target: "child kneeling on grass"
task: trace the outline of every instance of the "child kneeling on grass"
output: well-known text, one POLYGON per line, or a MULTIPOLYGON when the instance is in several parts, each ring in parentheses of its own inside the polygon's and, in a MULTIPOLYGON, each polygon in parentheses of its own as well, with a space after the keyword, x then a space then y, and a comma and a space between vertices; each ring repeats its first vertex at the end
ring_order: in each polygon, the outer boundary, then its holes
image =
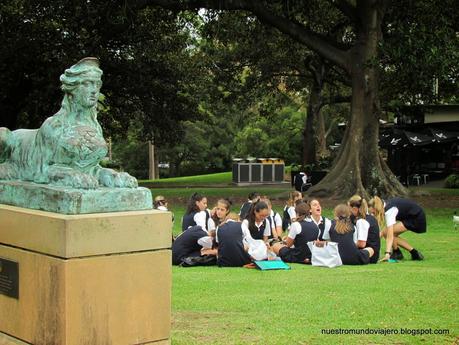
POLYGON ((241 267, 250 263, 251 263, 251 259, 248 253, 248 248, 244 244, 244 238, 251 235, 244 232, 241 222, 239 222, 239 216, 231 212, 227 217, 224 223, 220 224, 216 231, 216 240, 218 247, 217 265, 221 267, 241 267))
POLYGON ((172 244, 172 265, 181 265, 184 258, 191 257, 199 257, 203 254, 217 254, 211 252, 215 235, 215 231, 206 232, 199 224, 188 228, 179 235, 172 244))

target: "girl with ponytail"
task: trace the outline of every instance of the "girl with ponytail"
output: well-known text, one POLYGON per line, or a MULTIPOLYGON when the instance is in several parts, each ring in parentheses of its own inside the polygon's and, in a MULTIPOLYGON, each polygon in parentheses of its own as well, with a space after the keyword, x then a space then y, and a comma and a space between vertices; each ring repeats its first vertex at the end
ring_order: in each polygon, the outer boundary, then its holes
POLYGON ((356 229, 354 233, 354 242, 356 243, 357 247, 361 249, 367 247, 372 247, 375 253, 370 259, 370 263, 377 263, 379 257, 380 245, 379 226, 376 218, 368 214, 368 206, 366 200, 358 195, 354 195, 348 200, 348 204, 350 207, 351 213, 351 219, 356 229))
POLYGON ((201 226, 203 230, 210 232, 209 231, 215 230, 215 225, 213 220, 211 219, 210 210, 207 209, 207 198, 199 193, 193 193, 190 198, 187 205, 187 209, 182 219, 182 231, 184 231, 190 227, 197 225, 201 226))
POLYGON ((375 195, 369 202, 370 212, 377 218, 382 230, 380 235, 386 239, 386 244, 385 257, 380 261, 386 261, 390 259, 400 260, 404 258, 399 246, 410 252, 412 260, 423 260, 424 256, 404 239, 399 236, 408 230, 417 233, 422 233, 426 232, 426 216, 424 210, 412 200, 400 198, 393 198, 389 199, 385 202, 375 195))
POLYGON ((252 205, 246 219, 242 220, 242 228, 245 233, 249 232, 252 238, 256 240, 264 240, 266 243, 271 233, 270 223, 266 220, 270 213, 268 206, 264 201, 255 201, 252 205))
POLYGON ((369 263, 370 259, 374 254, 374 250, 370 247, 359 249, 354 242, 354 234, 355 228, 351 218, 351 210, 349 206, 344 204, 338 204, 334 210, 334 218, 329 233, 331 241, 338 243, 338 249, 343 265, 364 265, 369 263))

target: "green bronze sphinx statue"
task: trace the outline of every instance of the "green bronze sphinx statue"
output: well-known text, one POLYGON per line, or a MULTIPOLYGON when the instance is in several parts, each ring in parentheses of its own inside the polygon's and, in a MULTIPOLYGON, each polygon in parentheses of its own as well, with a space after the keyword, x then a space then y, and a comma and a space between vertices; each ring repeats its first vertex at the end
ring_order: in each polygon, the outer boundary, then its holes
POLYGON ((61 85, 64 95, 60 110, 54 115, 46 119, 40 128, 31 130, 23 129, 11 131, 6 128, 0 128, 0 180, 19 180, 56 186, 63 186, 78 189, 95 189, 100 187, 123 188, 137 188, 137 180, 127 173, 101 167, 99 163, 107 155, 107 144, 104 140, 101 127, 97 120, 97 104, 102 83, 101 79, 102 71, 99 67, 99 61, 95 58, 88 57, 83 59, 65 71, 60 77, 61 85))

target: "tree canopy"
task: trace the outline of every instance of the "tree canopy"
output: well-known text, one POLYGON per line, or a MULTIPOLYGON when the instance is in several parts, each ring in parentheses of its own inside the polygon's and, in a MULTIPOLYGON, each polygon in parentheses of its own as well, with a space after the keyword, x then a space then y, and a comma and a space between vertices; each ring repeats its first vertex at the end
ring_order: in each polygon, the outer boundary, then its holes
MULTIPOLYGON (((397 10, 392 1, 360 0, 353 2, 344 0, 330 1, 312 1, 307 4, 287 1, 201 0, 180 1, 156 0, 143 0, 137 3, 147 6, 156 5, 175 10, 186 9, 208 8, 220 11, 241 11, 249 18, 253 16, 269 27, 275 28, 295 42, 308 48, 341 70, 344 77, 349 80, 352 89, 351 112, 339 153, 330 172, 320 183, 311 189, 311 194, 345 196, 357 193, 367 196, 371 194, 390 195, 404 195, 406 191, 387 166, 379 153, 378 141, 379 133, 379 120, 382 116, 380 76, 390 68, 382 63, 381 47, 384 41, 384 33, 399 29, 392 23, 397 23, 397 16, 403 16, 404 7, 397 10)), ((430 1, 425 7, 446 4, 430 1)), ((446 6, 453 12, 454 4, 450 2, 446 6)), ((449 16, 447 21, 454 24, 454 19, 449 16)), ((408 33, 414 27, 408 27, 408 33)), ((407 7, 415 11, 415 7, 407 7)))
POLYGON ((11 128, 35 127, 57 110, 61 97, 58 79, 63 70, 85 56, 96 56, 101 60, 104 71, 100 120, 110 136, 124 135, 129 126, 135 128, 130 132, 142 141, 153 140, 162 154, 180 174, 202 168, 216 171, 227 169, 232 157, 239 155, 273 155, 294 161, 314 159, 314 144, 326 149, 324 117, 333 125, 335 114, 346 121, 346 130, 339 153, 329 174, 312 192, 321 195, 347 196, 353 193, 391 195, 406 193, 380 156, 378 146, 379 118, 405 104, 457 101, 458 17, 454 0, 391 1, 387 0, 315 0, 305 3, 297 1, 199 0, 135 0, 124 2, 8 0, 0 3, 0 24, 2 39, 0 62, 0 125, 11 128), (350 103, 349 115, 344 108, 329 105, 344 100, 350 103), (326 108, 327 117, 318 116, 326 108))
POLYGON ((197 104, 192 92, 200 72, 188 49, 192 41, 184 23, 188 20, 162 8, 131 9, 127 4, 114 1, 101 2, 91 1, 35 1, 8 0, 0 4, 0 26, 2 41, 0 59, 0 73, 2 77, 0 83, 0 111, 2 115, 0 125, 15 129, 19 127, 37 127, 57 110, 61 97, 59 77, 64 70, 85 56, 94 56, 100 58, 103 71, 103 110, 99 119, 110 134, 122 133, 134 117, 142 124, 144 138, 154 137, 158 140, 172 140, 176 135, 177 122, 198 117, 197 104))

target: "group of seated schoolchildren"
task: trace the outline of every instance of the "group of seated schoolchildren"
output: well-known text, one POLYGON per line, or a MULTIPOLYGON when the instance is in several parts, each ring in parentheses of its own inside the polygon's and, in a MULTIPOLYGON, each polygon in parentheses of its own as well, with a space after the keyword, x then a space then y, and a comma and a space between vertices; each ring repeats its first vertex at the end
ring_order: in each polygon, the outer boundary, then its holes
POLYGON ((380 249, 380 237, 386 237, 386 255, 379 261, 386 261, 392 258, 402 259, 402 255, 399 246, 411 252, 412 260, 423 260, 422 254, 412 247, 404 240, 399 237, 404 231, 425 232, 425 214, 418 205, 408 199, 394 198, 385 203, 377 197, 370 200, 370 208, 365 199, 357 195, 350 198, 347 204, 340 204, 335 207, 333 221, 323 216, 319 199, 303 200, 301 192, 295 191, 290 193, 290 197, 284 209, 283 217, 273 210, 269 199, 256 193, 251 193, 247 202, 242 205, 239 215, 230 212, 232 203, 226 199, 220 199, 212 210, 207 209, 207 198, 197 193, 193 194, 189 200, 185 214, 182 220, 182 232, 174 241, 172 247, 173 265, 180 265, 184 259, 190 257, 215 256, 217 265, 224 267, 241 267, 249 264, 255 259, 250 254, 250 248, 254 240, 261 240, 267 245, 267 258, 280 258, 285 262, 311 264, 311 251, 306 243, 313 241, 318 246, 324 245, 326 240, 338 243, 338 251, 344 265, 362 265, 378 262, 380 249), (387 227, 380 232, 385 223, 387 227))

